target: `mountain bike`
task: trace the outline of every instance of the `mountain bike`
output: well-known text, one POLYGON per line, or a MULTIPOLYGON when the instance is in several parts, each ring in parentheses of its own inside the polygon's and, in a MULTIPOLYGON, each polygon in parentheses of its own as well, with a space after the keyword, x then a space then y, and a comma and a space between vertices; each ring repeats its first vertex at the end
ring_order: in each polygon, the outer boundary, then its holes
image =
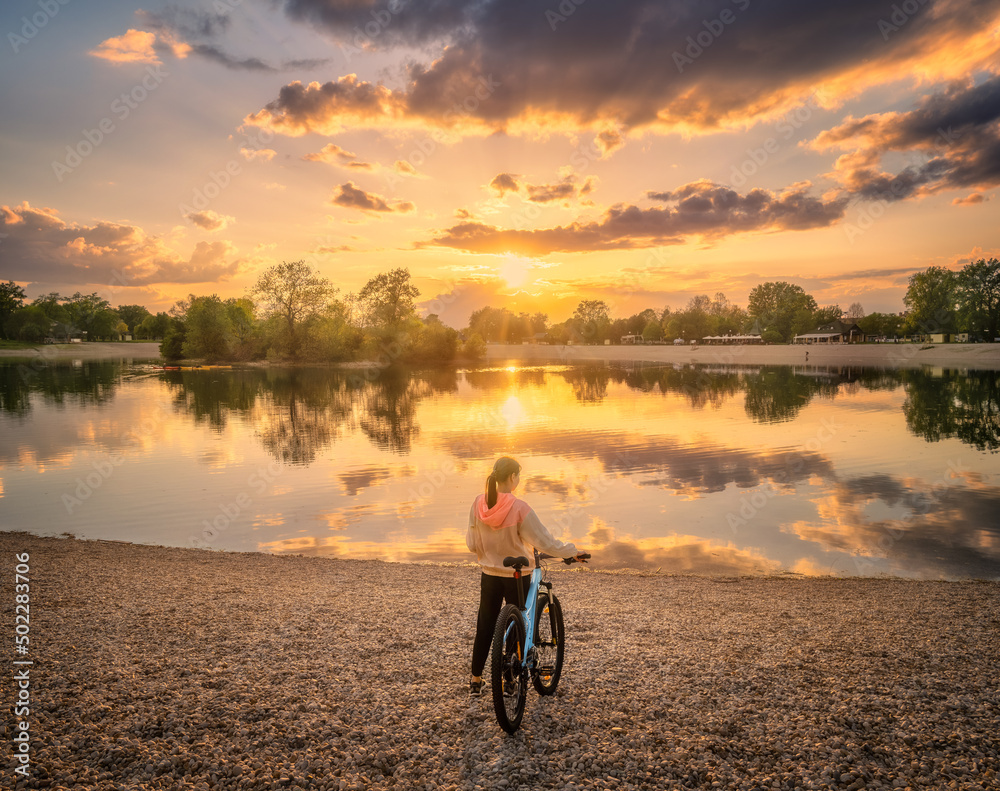
MULTIPOLYGON (((493 703, 498 723, 507 733, 513 734, 519 727, 524 713, 529 676, 538 695, 551 695, 555 693, 561 674, 564 655, 564 625, 560 602, 552 591, 552 583, 543 579, 541 560, 559 559, 568 564, 589 559, 589 553, 564 559, 536 552, 527 593, 518 585, 519 603, 507 603, 499 614, 494 631, 491 661, 491 682, 493 703)), ((514 569, 514 579, 521 580, 521 570, 530 564, 525 556, 504 558, 503 566, 514 569)))

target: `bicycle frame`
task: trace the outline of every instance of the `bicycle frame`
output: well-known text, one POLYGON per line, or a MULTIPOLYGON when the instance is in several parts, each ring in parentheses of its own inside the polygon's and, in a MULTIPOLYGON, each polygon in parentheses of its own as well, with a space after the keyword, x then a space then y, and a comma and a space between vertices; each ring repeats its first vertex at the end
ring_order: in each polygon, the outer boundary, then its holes
MULTIPOLYGON (((538 597, 538 593, 541 586, 542 572, 539 555, 536 550, 534 554, 535 565, 531 572, 528 590, 525 595, 526 601, 519 603, 524 616, 526 633, 523 662, 528 666, 529 672, 533 667, 535 660, 533 653, 534 645, 533 639, 538 597)), ((520 580, 522 575, 520 571, 515 571, 515 579, 520 580)), ((505 636, 505 640, 509 635, 510 626, 505 636)))

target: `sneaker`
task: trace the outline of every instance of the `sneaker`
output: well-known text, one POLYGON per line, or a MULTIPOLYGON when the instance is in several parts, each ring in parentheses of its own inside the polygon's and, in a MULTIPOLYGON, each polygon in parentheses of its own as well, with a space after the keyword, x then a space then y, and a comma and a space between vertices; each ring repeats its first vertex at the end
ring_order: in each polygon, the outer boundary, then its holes
POLYGON ((470 697, 480 697, 482 693, 482 689, 484 684, 483 680, 470 680, 469 693, 470 697))

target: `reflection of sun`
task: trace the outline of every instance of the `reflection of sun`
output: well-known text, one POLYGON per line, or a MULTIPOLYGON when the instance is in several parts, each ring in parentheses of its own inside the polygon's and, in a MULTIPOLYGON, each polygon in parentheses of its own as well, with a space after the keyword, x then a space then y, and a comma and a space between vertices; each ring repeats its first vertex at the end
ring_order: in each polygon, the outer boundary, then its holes
POLYGON ((509 427, 513 427, 524 421, 527 416, 525 409, 516 395, 511 395, 500 409, 500 413, 509 427))
POLYGON ((531 263, 530 259, 519 256, 509 254, 504 256, 501 262, 498 266, 498 273, 503 280, 511 287, 517 287, 523 284, 528 280, 531 267, 531 263))

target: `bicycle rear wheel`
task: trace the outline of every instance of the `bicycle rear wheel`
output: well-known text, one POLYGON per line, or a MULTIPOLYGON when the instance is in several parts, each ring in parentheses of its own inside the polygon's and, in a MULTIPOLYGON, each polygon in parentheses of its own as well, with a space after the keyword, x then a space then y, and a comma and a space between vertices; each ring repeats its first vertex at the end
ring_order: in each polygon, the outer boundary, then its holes
POLYGON ((564 628, 562 611, 558 598, 552 593, 541 593, 537 601, 535 630, 533 639, 537 652, 537 662, 532 674, 532 682, 539 695, 554 695, 560 678, 564 655, 564 628))
POLYGON ((514 733, 519 727, 524 711, 527 694, 528 673, 525 658, 526 629, 521 611, 515 604, 508 604, 502 610, 498 618, 494 632, 491 662, 491 682, 493 702, 498 724, 508 733, 514 733))

